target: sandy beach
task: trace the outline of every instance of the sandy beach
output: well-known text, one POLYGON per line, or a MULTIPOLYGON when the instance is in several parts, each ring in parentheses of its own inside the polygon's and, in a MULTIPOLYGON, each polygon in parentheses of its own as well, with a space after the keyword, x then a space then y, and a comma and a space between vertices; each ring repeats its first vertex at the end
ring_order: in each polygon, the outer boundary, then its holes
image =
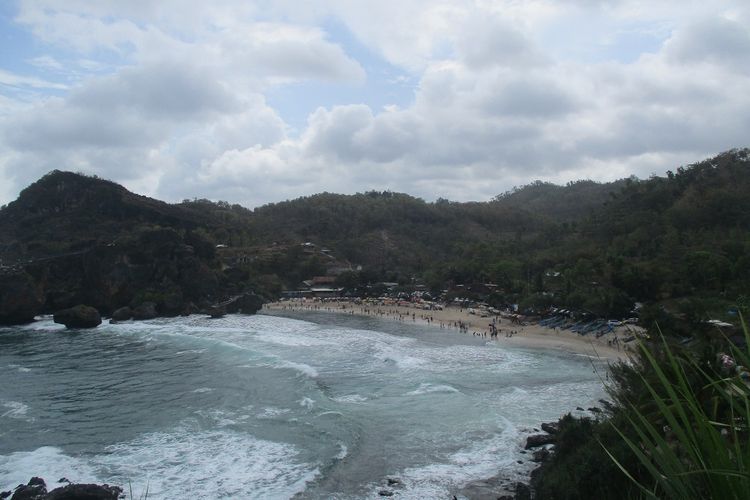
MULTIPOLYGON (((290 300, 265 304, 263 309, 272 310, 305 311, 325 311, 335 313, 368 316, 396 321, 429 324, 438 328, 453 329, 457 335, 476 335, 491 340, 490 325, 494 317, 482 317, 470 313, 468 309, 450 305, 442 310, 425 310, 405 305, 393 305, 359 304, 349 301, 324 301, 294 299, 290 300)), ((568 330, 552 329, 533 323, 523 325, 513 324, 509 320, 498 317, 496 325, 498 332, 496 342, 518 347, 529 348, 552 349, 589 356, 612 362, 627 361, 630 347, 621 341, 630 334, 625 327, 618 327, 612 332, 597 339, 592 335, 583 336, 568 330)))

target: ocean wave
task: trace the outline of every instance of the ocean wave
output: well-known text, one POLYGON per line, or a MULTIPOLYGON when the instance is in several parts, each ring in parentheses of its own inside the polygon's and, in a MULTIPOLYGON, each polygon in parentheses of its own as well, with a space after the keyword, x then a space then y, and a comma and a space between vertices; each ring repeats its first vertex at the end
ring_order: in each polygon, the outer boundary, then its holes
POLYGON ((333 457, 335 458, 333 459, 339 460, 343 460, 348 454, 348 447, 342 442, 338 442, 339 449, 339 453, 333 457))
POLYGON ((1 401, 0 406, 6 410, 0 414, 0 418, 10 418, 32 422, 36 419, 35 418, 27 416, 29 406, 21 402, 13 401, 1 401))
POLYGON ((15 452, 7 455, 0 455, 0 491, 12 490, 20 484, 26 484, 32 475, 44 478, 50 487, 58 478, 65 477, 73 482, 88 483, 100 482, 95 469, 83 460, 65 455, 60 448, 45 446, 32 451, 15 452))
POLYGON ((10 369, 15 369, 22 373, 27 373, 31 371, 31 369, 22 366, 17 364, 9 364, 6 366, 10 369))
POLYGON ((220 499, 243 498, 289 498, 303 491, 308 483, 319 475, 318 465, 298 461, 299 451, 292 445, 259 439, 247 434, 227 430, 201 431, 186 427, 179 427, 171 431, 146 434, 130 442, 109 446, 104 453, 85 457, 66 456, 59 448, 45 447, 29 452, 15 453, 0 457, 0 483, 5 491, 27 481, 32 473, 50 482, 64 476, 75 482, 105 482, 122 485, 132 484, 134 492, 148 490, 148 499, 161 500, 199 496, 220 499))
POLYGON ((271 419, 291 412, 291 410, 286 408, 266 407, 268 408, 264 408, 262 412, 257 414, 255 418, 262 419, 271 419))
POLYGON ((403 353, 389 345, 377 347, 377 351, 376 358, 386 363, 391 363, 395 365, 400 369, 408 371, 418 369, 425 365, 426 360, 413 356, 408 355, 403 353))
MULTIPOLYGON (((500 419, 504 429, 489 438, 479 441, 448 455, 441 461, 418 467, 408 468, 396 474, 401 481, 402 486, 398 489, 398 498, 408 499, 441 498, 450 498, 453 494, 473 481, 481 480, 495 476, 500 470, 505 477, 521 479, 528 469, 528 465, 520 465, 515 461, 521 457, 519 443, 521 436, 519 430, 506 419, 500 419)), ((370 492, 367 498, 379 498, 378 492, 383 489, 381 485, 370 485, 370 492)))
POLYGON ((315 403, 316 402, 312 399, 308 397, 305 397, 298 401, 299 405, 308 409, 312 409, 315 403))
POLYGON ((348 395, 340 396, 330 398, 334 401, 341 403, 357 403, 364 402, 369 399, 359 394, 350 394, 348 395))
POLYGON ((422 395, 432 393, 460 393, 459 390, 449 385, 443 384, 439 384, 421 383, 418 388, 412 391, 406 393, 405 395, 422 395))
POLYGON ((295 370, 311 378, 317 378, 319 374, 317 370, 313 367, 309 365, 303 363, 299 363, 290 361, 282 361, 274 368, 290 368, 295 370))

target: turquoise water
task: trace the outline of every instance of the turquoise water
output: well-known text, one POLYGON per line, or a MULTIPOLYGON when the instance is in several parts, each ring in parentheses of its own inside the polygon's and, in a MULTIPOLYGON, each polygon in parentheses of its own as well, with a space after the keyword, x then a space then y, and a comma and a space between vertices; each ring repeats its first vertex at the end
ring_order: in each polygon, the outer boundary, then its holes
POLYGON ((228 317, 213 320, 197 316, 101 326, 95 330, 67 331, 47 318, 26 327, 0 328, 0 492, 38 475, 52 483, 62 476, 76 482, 108 482, 132 487, 136 498, 148 487, 150 500, 200 495, 205 498, 379 498, 378 491, 389 488, 400 498, 450 498, 469 483, 499 474, 511 479, 529 472, 528 455, 521 453, 524 436, 541 422, 552 420, 578 406, 589 407, 605 394, 589 358, 559 353, 505 348, 502 344, 439 328, 320 312, 228 317), (387 488, 387 478, 398 478, 402 484, 387 488))

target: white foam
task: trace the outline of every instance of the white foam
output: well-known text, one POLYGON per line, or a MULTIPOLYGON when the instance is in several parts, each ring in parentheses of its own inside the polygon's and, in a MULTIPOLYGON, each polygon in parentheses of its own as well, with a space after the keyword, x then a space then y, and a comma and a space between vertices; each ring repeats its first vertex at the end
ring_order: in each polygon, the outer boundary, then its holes
POLYGON ((342 403, 357 403, 364 402, 369 399, 356 393, 352 394, 341 396, 330 398, 334 401, 342 403))
POLYGON ((29 368, 27 368, 17 364, 8 364, 7 367, 11 369, 17 369, 19 372, 24 373, 30 372, 32 370, 29 368))
POLYGON ((275 367, 280 368, 290 368, 295 370, 311 378, 317 378, 319 375, 317 370, 313 367, 309 365, 303 363, 299 363, 290 361, 282 361, 275 367))
POLYGON ((198 388, 190 392, 197 393, 204 393, 213 392, 214 390, 214 388, 206 387, 200 387, 202 388, 198 388))
POLYGON ((298 451, 291 445, 257 439, 247 434, 223 430, 219 431, 197 432, 184 427, 169 433, 151 433, 130 443, 109 447, 109 454, 98 457, 104 466, 117 471, 117 475, 137 478, 141 485, 149 484, 149 499, 185 498, 194 496, 197 491, 207 498, 287 498, 304 490, 304 485, 318 474, 317 466, 297 462, 298 451))
POLYGON ((245 420, 248 416, 239 416, 216 409, 211 410, 200 410, 195 413, 205 418, 211 419, 217 427, 224 427, 237 424, 237 420, 245 420))
POLYGON ((189 350, 184 350, 176 352, 175 355, 192 354, 201 354, 207 351, 205 350, 207 349, 187 349, 189 350))
POLYGON ((334 457, 335 459, 339 460, 343 460, 348 454, 348 447, 343 442, 339 442, 337 443, 340 449, 339 453, 334 457))
POLYGON ((26 484, 32 476, 42 477, 50 486, 60 478, 65 477, 73 482, 91 483, 100 481, 93 468, 83 461, 66 455, 60 449, 53 447, 42 447, 32 451, 17 452, 6 455, 0 455, 0 491, 11 490, 20 484, 26 484))
POLYGON ((315 403, 316 402, 312 399, 308 397, 305 397, 299 401, 300 406, 304 407, 308 409, 312 409, 315 403))
MULTIPOLYGON (((403 488, 398 488, 398 497, 403 499, 450 498, 454 490, 462 487, 473 481, 485 479, 494 476, 500 471, 508 477, 521 475, 524 471, 522 466, 518 466, 515 461, 520 455, 513 454, 511 450, 518 449, 519 432, 509 421, 503 419, 504 429, 490 438, 482 440, 445 457, 441 462, 406 469, 396 474, 402 481, 403 488)), ((379 498, 378 491, 384 488, 380 485, 371 485, 370 498, 379 498)))
POLYGON ((22 420, 29 422, 33 422, 35 418, 27 416, 29 406, 21 402, 11 401, 1 401, 0 405, 7 410, 0 414, 0 418, 10 418, 22 420))
POLYGON ((269 407, 262 409, 264 410, 255 417, 262 419, 270 419, 286 414, 290 413, 291 409, 285 409, 273 407, 269 407))
POLYGON ((396 349, 389 345, 377 346, 377 353, 376 357, 386 363, 393 363, 400 369, 407 371, 421 369, 426 362, 426 360, 417 357, 404 354, 402 350, 396 349))
POLYGON ((106 452, 86 459, 67 456, 56 448, 46 447, 30 452, 22 452, 0 457, 0 483, 3 491, 27 482, 32 475, 39 475, 50 483, 64 476, 75 482, 104 482, 126 486, 132 484, 135 495, 148 489, 148 499, 153 500, 194 497, 199 492, 201 497, 221 499, 246 498, 289 498, 303 491, 306 484, 319 474, 318 466, 299 462, 297 449, 291 445, 258 439, 247 434, 223 430, 199 432, 183 427, 167 433, 150 433, 130 442, 107 447, 106 452))
POLYGON ((258 334, 258 339, 267 343, 292 347, 301 347, 324 346, 333 344, 330 340, 320 338, 310 335, 298 335, 292 332, 281 330, 283 331, 273 331, 269 330, 258 334))
POLYGON ((35 317, 35 321, 29 324, 23 325, 23 328, 29 330, 41 331, 48 330, 61 330, 67 328, 62 324, 54 323, 53 319, 51 315, 44 315, 35 317))
POLYGON ((432 393, 459 393, 459 390, 449 385, 445 384, 439 384, 421 383, 418 388, 405 394, 406 395, 422 395, 432 393))

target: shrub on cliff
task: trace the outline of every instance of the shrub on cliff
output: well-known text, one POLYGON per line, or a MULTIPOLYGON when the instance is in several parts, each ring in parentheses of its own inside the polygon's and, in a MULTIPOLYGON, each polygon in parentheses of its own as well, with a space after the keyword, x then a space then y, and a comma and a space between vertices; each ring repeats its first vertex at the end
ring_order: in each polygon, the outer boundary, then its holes
MULTIPOLYGON (((690 347, 668 343, 662 336, 661 341, 641 345, 639 358, 631 365, 616 365, 611 372, 614 382, 610 389, 615 405, 606 420, 574 419, 569 415, 562 419, 555 454, 535 477, 534 484, 539 499, 660 498, 685 499, 689 498, 748 499, 750 484, 750 351, 742 350, 727 340, 706 339, 690 347)), ((745 327, 745 337, 750 338, 745 327)))

